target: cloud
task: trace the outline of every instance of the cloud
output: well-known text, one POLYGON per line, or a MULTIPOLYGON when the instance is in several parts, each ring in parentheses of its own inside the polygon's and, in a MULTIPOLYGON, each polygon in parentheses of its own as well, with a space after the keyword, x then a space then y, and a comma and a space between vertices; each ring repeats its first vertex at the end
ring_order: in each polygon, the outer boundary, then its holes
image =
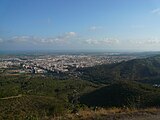
POLYGON ((144 39, 142 40, 143 39, 139 40, 133 40, 129 42, 133 45, 144 46, 153 46, 160 45, 160 39, 155 37, 155 38, 144 39))
POLYGON ((77 35, 77 33, 73 32, 69 32, 65 34, 68 35, 66 36, 72 37, 77 35))
POLYGON ((100 47, 113 46, 118 44, 119 42, 119 40, 114 38, 110 38, 104 37, 106 38, 101 38, 95 39, 97 38, 91 38, 87 39, 86 37, 79 35, 75 32, 67 32, 65 33, 57 36, 51 37, 45 37, 27 36, 14 36, 10 38, 4 40, 2 41, 6 41, 1 44, 5 43, 5 45, 16 46, 18 47, 33 46, 37 47, 42 46, 47 47, 47 48, 60 46, 69 47, 67 48, 73 47, 77 48, 81 46, 88 47, 92 47, 92 46, 96 47, 100 47))
POLYGON ((77 33, 75 32, 68 32, 63 35, 56 37, 63 41, 65 41, 76 37, 77 35, 77 33))
POLYGON ((96 31, 102 29, 102 27, 100 26, 92 26, 88 29, 91 31, 96 31))
POLYGON ((160 8, 155 8, 157 9, 153 9, 151 12, 151 13, 160 15, 160 8))
POLYGON ((99 42, 97 40, 93 39, 89 38, 91 39, 84 40, 86 41, 84 42, 90 45, 97 45, 99 42))
POLYGON ((118 39, 110 38, 105 38, 100 40, 94 39, 90 39, 92 38, 85 40, 85 44, 86 43, 90 45, 101 45, 99 46, 104 45, 114 45, 119 43, 119 40, 118 39))
POLYGON ((156 38, 152 38, 154 39, 150 39, 144 42, 146 44, 151 45, 155 45, 160 44, 160 39, 156 38))
POLYGON ((104 38, 103 42, 104 40, 104 43, 109 44, 118 44, 120 41, 118 39, 112 38, 104 38))
POLYGON ((18 42, 16 43, 24 42, 28 42, 29 41, 31 37, 29 36, 14 36, 10 38, 10 41, 13 42, 18 42))
MULTIPOLYGON (((10 38, 5 40, 5 43, 14 43, 19 44, 23 43, 24 45, 24 43, 37 44, 61 44, 66 43, 75 38, 76 38, 77 34, 76 32, 65 32, 67 33, 58 36, 52 37, 44 37, 28 36, 14 36, 10 38)), ((1 42, 4 40, 0 39, 0 43, 1 42)))
POLYGON ((51 40, 57 43, 65 43, 70 41, 71 40, 76 38, 77 37, 77 33, 75 32, 68 32, 66 33, 52 38, 47 39, 47 40, 51 41, 49 40, 53 39, 51 40))

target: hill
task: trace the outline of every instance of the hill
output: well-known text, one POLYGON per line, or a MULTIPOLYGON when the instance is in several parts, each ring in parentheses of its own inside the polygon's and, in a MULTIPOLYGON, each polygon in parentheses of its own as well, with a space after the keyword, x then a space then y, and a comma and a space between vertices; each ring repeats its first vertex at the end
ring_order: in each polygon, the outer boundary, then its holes
POLYGON ((153 57, 146 58, 140 59, 136 59, 125 62, 118 63, 109 65, 102 65, 86 68, 81 69, 77 70, 81 73, 81 76, 80 77, 84 79, 96 82, 109 83, 116 80, 124 80, 137 81, 153 83, 160 83, 160 56, 155 56, 153 57))
POLYGON ((158 88, 154 88, 148 85, 138 83, 134 82, 122 81, 120 81, 104 87, 103 87, 92 92, 86 94, 82 96, 81 95, 80 102, 89 106, 93 106, 108 107, 125 107, 123 106, 134 108, 152 107, 156 106, 156 107, 160 106, 160 89, 158 88))
POLYGON ((29 120, 36 119, 42 119, 46 118, 50 119, 50 117, 52 118, 55 116, 63 114, 64 112, 71 111, 76 108, 77 101, 78 97, 87 92, 94 91, 92 90, 97 89, 98 85, 96 85, 93 83, 87 81, 81 80, 75 80, 71 79, 67 80, 58 80, 51 77, 39 76, 24 75, 14 76, 8 76, 0 75, 0 119, 20 119, 18 120, 25 119, 29 120))
POLYGON ((65 103, 61 100, 61 101, 53 97, 37 96, 21 96, 17 97, 9 97, 5 99, 0 99, 0 119, 3 120, 7 119, 8 120, 14 119, 21 120, 23 119, 24 120, 43 119, 46 117, 50 117, 54 115, 58 115, 63 113, 65 111, 65 107, 63 107, 67 104, 65 103))

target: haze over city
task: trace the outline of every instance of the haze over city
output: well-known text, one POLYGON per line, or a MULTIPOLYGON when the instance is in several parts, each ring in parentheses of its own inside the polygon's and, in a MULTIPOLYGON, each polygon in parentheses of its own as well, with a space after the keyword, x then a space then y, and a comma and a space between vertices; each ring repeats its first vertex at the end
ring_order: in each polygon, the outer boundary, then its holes
POLYGON ((159 51, 160 39, 160 21, 160 1, 158 0, 115 0, 49 0, 0 0, 0 51, 10 51, 15 50, 19 51, 32 50, 63 50, 61 51, 69 50, 73 51, 78 50, 92 50, 97 51, 101 50, 105 51, 159 51))

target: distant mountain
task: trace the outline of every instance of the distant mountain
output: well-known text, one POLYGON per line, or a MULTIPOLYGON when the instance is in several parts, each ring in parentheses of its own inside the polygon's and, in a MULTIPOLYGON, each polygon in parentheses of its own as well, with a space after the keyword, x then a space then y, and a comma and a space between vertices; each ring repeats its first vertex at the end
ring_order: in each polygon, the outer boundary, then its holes
POLYGON ((120 81, 104 87, 103 87, 94 91, 81 96, 80 101, 80 102, 89 106, 93 106, 110 107, 125 107, 123 106, 129 107, 133 107, 131 108, 137 107, 135 108, 142 107, 147 107, 156 106, 160 106, 160 90, 147 85, 134 82, 122 81, 124 82, 120 81))
POLYGON ((101 65, 87 68, 79 69, 78 71, 82 72, 81 77, 84 79, 96 82, 109 83, 112 81, 119 80, 131 80, 144 82, 145 81, 147 82, 156 81, 157 84, 157 80, 160 84, 160 56, 156 56, 147 58, 140 59, 136 59, 124 62, 108 65, 101 65))

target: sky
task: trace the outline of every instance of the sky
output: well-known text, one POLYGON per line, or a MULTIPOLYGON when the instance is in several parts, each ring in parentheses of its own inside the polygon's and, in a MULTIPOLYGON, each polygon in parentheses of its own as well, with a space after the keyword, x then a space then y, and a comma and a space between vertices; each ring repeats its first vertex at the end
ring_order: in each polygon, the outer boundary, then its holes
POLYGON ((50 51, 59 50, 65 51, 68 50, 92 50, 97 51, 101 50, 106 51, 160 51, 160 0, 0 0, 0 50, 3 51, 8 50, 13 51, 11 50, 19 51, 24 50, 52 50, 50 51))

